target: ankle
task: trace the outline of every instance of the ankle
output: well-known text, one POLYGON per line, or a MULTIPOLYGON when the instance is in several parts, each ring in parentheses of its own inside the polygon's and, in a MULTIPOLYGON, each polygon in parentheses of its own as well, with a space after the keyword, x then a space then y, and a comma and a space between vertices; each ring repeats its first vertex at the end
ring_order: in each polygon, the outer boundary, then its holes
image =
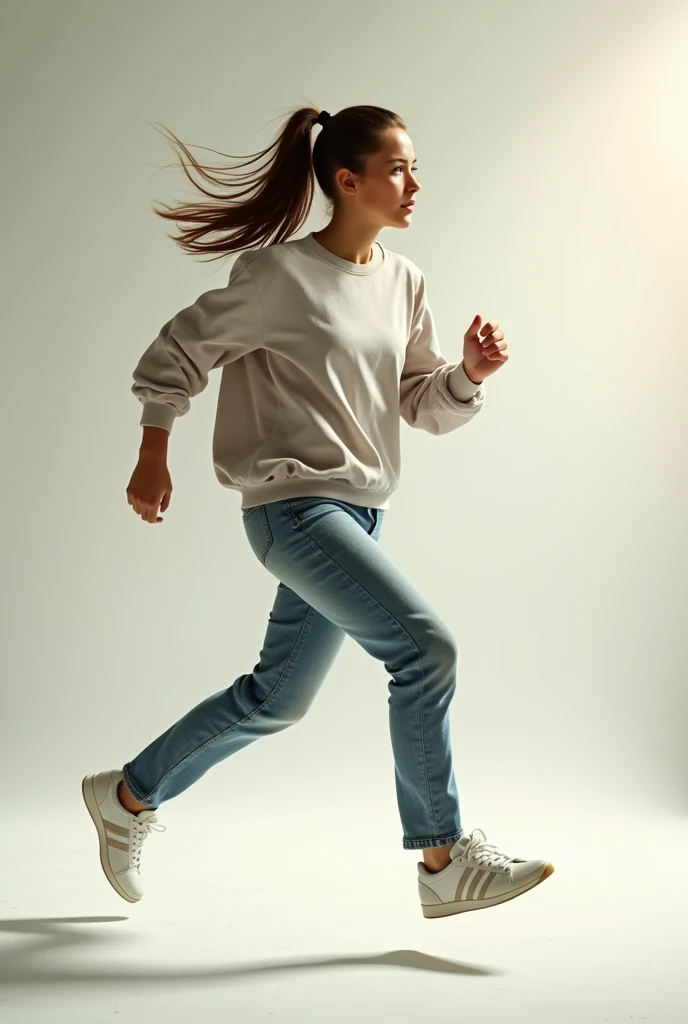
POLYGON ((133 814, 137 814, 145 810, 149 809, 146 805, 136 801, 123 780, 118 784, 117 796, 123 808, 133 814))
POLYGON ((440 847, 428 848, 423 849, 423 854, 424 866, 429 872, 434 873, 441 871, 451 863, 451 858, 450 854, 453 844, 440 847))

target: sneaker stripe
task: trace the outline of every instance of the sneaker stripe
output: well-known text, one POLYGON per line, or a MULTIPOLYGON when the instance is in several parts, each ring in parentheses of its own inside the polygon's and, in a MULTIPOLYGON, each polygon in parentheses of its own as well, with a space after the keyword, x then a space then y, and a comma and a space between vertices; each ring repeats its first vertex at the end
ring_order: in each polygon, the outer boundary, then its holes
POLYGON ((115 848, 125 853, 129 853, 129 846, 119 841, 108 836, 107 839, 107 845, 115 848))
POLYGON ((492 881, 497 877, 497 872, 488 872, 483 884, 477 894, 476 898, 480 900, 484 899, 492 881))
POLYGON ((457 885, 455 895, 455 901, 458 901, 462 899, 462 890, 465 884, 473 873, 473 869, 469 867, 466 867, 460 876, 457 885))
POLYGON ((476 890, 485 880, 484 876, 485 872, 482 870, 476 870, 475 875, 469 886, 465 896, 466 900, 470 901, 474 899, 476 890))
POLYGON ((105 828, 117 835, 129 837, 129 829, 118 825, 107 820, 103 819, 103 824, 105 828))
POLYGON ((497 876, 497 872, 466 867, 462 873, 457 884, 454 901, 458 902, 463 900, 470 901, 483 899, 493 880, 497 876))

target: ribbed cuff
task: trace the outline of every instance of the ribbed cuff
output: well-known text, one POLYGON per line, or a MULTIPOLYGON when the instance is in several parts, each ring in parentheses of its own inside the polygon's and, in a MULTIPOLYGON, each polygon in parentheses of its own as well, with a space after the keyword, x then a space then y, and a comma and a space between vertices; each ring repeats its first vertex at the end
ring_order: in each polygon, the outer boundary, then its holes
POLYGON ((139 426, 152 426, 161 428, 171 432, 174 422, 177 417, 177 412, 173 405, 154 402, 143 403, 143 408, 139 426))
POLYGON ((482 389, 482 385, 477 385, 468 378, 465 372, 463 362, 460 362, 447 376, 447 385, 451 393, 457 401, 467 403, 482 389))

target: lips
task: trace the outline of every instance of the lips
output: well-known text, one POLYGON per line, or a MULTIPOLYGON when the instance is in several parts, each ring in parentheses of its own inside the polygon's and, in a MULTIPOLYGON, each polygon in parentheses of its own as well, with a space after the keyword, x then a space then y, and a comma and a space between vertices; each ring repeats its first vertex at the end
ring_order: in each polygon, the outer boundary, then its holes
POLYGON ((415 201, 411 201, 411 202, 402 205, 402 208, 411 208, 415 206, 415 201))

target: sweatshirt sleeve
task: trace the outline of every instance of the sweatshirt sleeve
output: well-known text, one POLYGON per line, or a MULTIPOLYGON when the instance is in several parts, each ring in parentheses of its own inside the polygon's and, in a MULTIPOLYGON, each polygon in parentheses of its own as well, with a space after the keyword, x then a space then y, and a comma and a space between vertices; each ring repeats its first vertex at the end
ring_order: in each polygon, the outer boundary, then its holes
POLYGON ((194 304, 177 313, 161 330, 158 336, 143 354, 133 374, 134 383, 131 390, 143 405, 140 425, 160 427, 170 431, 177 416, 185 415, 189 411, 191 399, 207 386, 209 371, 239 359, 263 345, 264 322, 261 298, 247 265, 240 256, 233 264, 227 286, 211 290, 200 296, 194 304))
POLYGON ((431 310, 427 300, 425 277, 421 274, 420 285, 416 293, 413 320, 400 382, 400 414, 410 426, 424 430, 435 435, 443 435, 470 421, 482 408, 485 396, 484 387, 473 384, 465 374, 462 363, 448 363, 441 353, 431 310))

